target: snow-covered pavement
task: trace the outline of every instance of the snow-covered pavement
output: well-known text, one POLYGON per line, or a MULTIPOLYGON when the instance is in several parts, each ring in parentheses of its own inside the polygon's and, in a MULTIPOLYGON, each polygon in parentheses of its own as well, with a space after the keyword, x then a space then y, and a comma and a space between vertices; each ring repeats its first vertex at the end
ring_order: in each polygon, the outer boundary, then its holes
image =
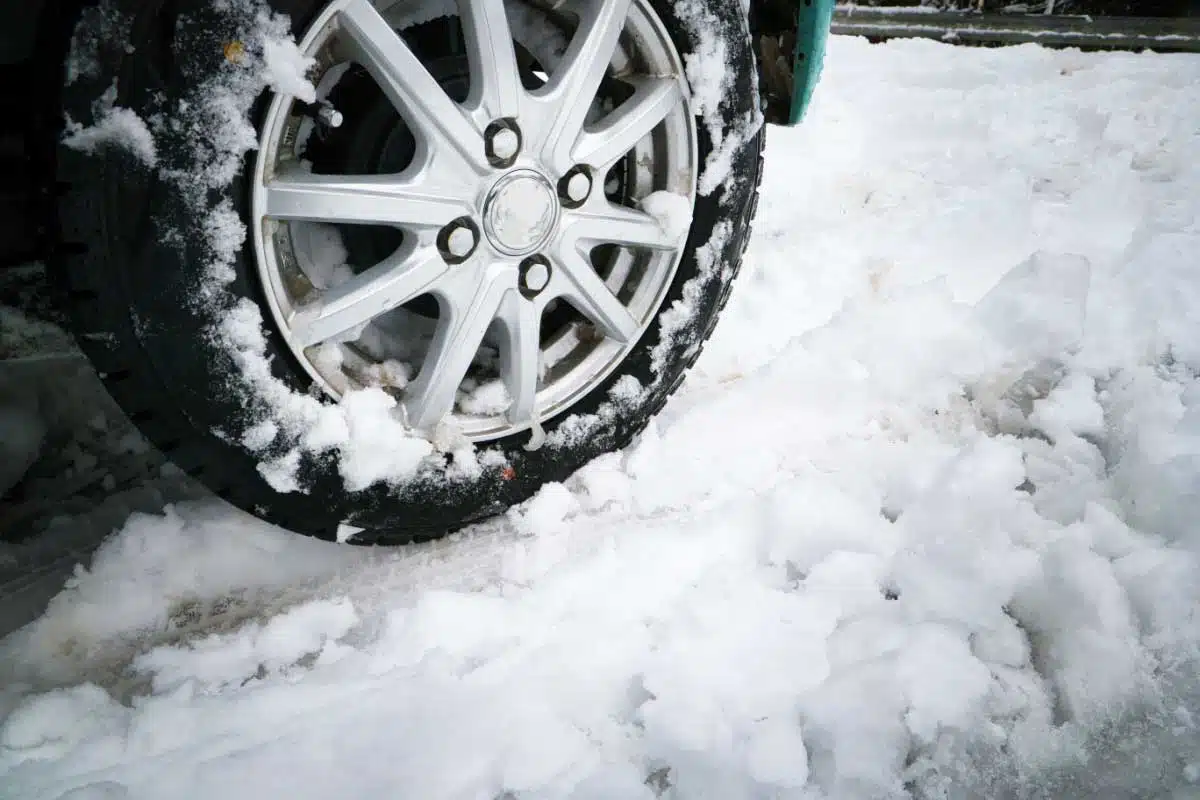
POLYGON ((835 39, 815 105, 799 130, 771 130, 758 224, 741 282, 697 371, 648 432, 627 452, 603 458, 508 516, 433 545, 386 552, 344 548, 290 536, 209 501, 130 519, 36 621, 0 643, 0 798, 480 798, 551 798, 1200 797, 1200 100, 1200 57, 981 49, 835 39))

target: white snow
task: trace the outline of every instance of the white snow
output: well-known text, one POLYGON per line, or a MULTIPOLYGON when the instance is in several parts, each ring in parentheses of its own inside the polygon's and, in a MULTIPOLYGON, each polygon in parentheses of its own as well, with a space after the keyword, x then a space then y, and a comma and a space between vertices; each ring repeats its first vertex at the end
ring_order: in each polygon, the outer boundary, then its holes
POLYGON ((703 293, 708 290, 709 284, 720 276, 719 268, 729 268, 718 262, 719 256, 728 241, 732 229, 729 222, 721 221, 715 226, 709 241, 697 248, 695 255, 699 273, 684 285, 681 298, 659 315, 659 342, 652 354, 652 368, 656 376, 661 376, 679 336, 695 319, 697 302, 703 299, 703 293))
POLYGON ((135 156, 147 166, 152 167, 157 163, 157 149, 153 138, 144 120, 135 111, 108 103, 99 108, 94 124, 85 127, 68 119, 63 143, 68 147, 91 155, 108 146, 124 149, 135 156))
POLYGON ((412 380, 413 368, 409 363, 389 359, 378 363, 371 364, 364 369, 364 377, 374 385, 403 389, 412 380))
POLYGON ((275 411, 274 417, 262 420, 249 429, 243 439, 248 447, 267 446, 277 438, 281 429, 302 437, 298 444, 280 455, 260 462, 259 471, 277 491, 285 493, 304 490, 296 478, 303 451, 318 453, 334 450, 338 455, 339 470, 348 489, 355 491, 365 488, 384 476, 399 480, 412 476, 433 451, 433 444, 416 436, 404 425, 395 411, 397 404, 394 398, 379 388, 371 387, 346 393, 338 405, 323 403, 313 396, 293 392, 271 373, 270 361, 266 358, 259 308, 251 302, 243 301, 223 321, 221 330, 224 340, 237 347, 235 354, 242 374, 267 396, 275 411))
POLYGON ((172 692, 189 685, 204 692, 212 692, 235 687, 250 674, 283 673, 307 656, 332 657, 337 653, 329 648, 350 632, 359 621, 351 603, 346 599, 312 601, 288 609, 264 623, 251 623, 229 634, 216 633, 179 645, 166 645, 136 657, 130 666, 133 673, 150 678, 152 691, 159 694, 172 692))
POLYGON ((476 386, 472 386, 469 391, 460 394, 457 400, 458 407, 463 413, 478 415, 489 415, 503 413, 511 404, 511 398, 502 380, 497 379, 484 382, 476 386))
POLYGON ((340 470, 348 489, 354 491, 368 487, 382 476, 395 476, 402 479, 414 473, 423 460, 433 452, 433 443, 416 436, 400 422, 393 412, 398 402, 389 394, 378 388, 368 388, 344 395, 340 406, 344 409, 346 436, 338 436, 340 444, 340 470))
POLYGON ((262 42, 264 69, 264 79, 269 87, 276 92, 292 96, 306 103, 316 102, 316 89, 307 77, 307 73, 316 63, 314 58, 306 56, 300 51, 295 41, 289 38, 265 37, 262 42))
POLYGON ((0 643, 0 786, 17 797, 234 798, 244 797, 593 798, 1189 797, 1196 791, 1200 709, 1200 303, 1200 137, 1200 57, 956 48, 929 42, 868 43, 834 37, 817 101, 799 130, 772 129, 756 231, 738 287, 691 379, 629 450, 604 457, 505 516, 431 545, 389 551, 354 549, 294 537, 209 502, 131 518, 37 621, 0 643))
POLYGON ((1033 412, 1029 416, 1029 422, 1056 441, 1065 437, 1090 435, 1094 437, 1102 437, 1105 431, 1104 409, 1096 395, 1096 382, 1092 377, 1081 373, 1070 373, 1046 397, 1035 400, 1033 412))
POLYGON ((309 256, 302 266, 304 273, 317 289, 325 290, 336 287, 353 277, 355 271, 347 264, 348 252, 340 233, 335 226, 316 223, 298 227, 295 235, 303 235, 307 238, 301 251, 309 256))
POLYGON ((670 239, 678 242, 683 240, 691 226, 692 220, 692 208, 688 198, 672 192, 664 191, 656 191, 646 196, 640 203, 642 210, 654 217, 670 239))

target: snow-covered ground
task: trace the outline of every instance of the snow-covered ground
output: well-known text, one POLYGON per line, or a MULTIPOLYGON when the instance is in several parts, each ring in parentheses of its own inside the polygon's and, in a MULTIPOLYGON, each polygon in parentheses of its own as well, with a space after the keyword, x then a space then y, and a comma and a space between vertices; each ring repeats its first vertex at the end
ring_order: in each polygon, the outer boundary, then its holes
POLYGON ((952 48, 932 43, 833 39, 824 81, 803 127, 772 130, 756 234, 731 305, 691 380, 634 447, 599 461, 509 515, 433 545, 384 552, 344 548, 290 536, 209 501, 132 517, 35 622, 0 643, 0 798, 549 798, 1200 797, 1200 150, 1200 57, 952 48))

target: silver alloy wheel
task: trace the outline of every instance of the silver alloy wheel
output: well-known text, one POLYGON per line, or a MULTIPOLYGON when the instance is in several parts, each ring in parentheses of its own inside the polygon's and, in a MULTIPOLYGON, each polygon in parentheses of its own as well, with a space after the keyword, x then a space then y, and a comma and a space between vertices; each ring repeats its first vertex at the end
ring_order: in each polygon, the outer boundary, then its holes
POLYGON ((260 276, 276 323, 295 356, 322 389, 334 398, 358 386, 380 385, 396 394, 410 427, 432 432, 448 415, 459 432, 476 442, 508 436, 565 411, 613 372, 652 321, 676 271, 684 242, 635 205, 653 191, 671 191, 695 202, 697 139, 681 60, 664 26, 646 0, 584 0, 553 12, 578 26, 556 64, 543 57, 544 85, 528 90, 519 72, 510 17, 527 20, 531 7, 511 16, 501 0, 458 0, 471 86, 464 102, 454 102, 397 31, 396 18, 406 5, 381 0, 334 0, 318 16, 300 46, 319 63, 318 93, 325 98, 353 62, 368 71, 417 138, 413 161, 397 174, 359 175, 313 174, 300 162, 305 143, 322 121, 289 96, 275 96, 265 117, 252 188, 252 232, 260 276), (328 224, 390 226, 403 231, 402 244, 389 256, 336 282, 327 282, 329 249, 311 244, 328 224), (414 379, 366 340, 391 342, 395 329, 423 330, 405 305, 426 294, 437 299, 437 316, 414 379), (482 345, 496 348, 505 402, 474 410, 456 401, 482 345), (629 96, 609 111, 596 100, 603 80, 623 83, 629 96), (548 331, 542 320, 564 301, 578 312, 576 320, 548 331), (621 197, 605 192, 606 175, 624 165, 621 197))

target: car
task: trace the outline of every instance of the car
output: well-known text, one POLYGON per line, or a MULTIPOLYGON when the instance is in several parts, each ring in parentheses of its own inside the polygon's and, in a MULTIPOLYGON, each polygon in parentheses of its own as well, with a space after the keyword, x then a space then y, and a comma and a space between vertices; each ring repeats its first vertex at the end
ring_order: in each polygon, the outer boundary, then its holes
POLYGON ((165 456, 228 502, 299 534, 359 543, 401 543, 435 538, 510 508, 595 458, 627 446, 679 386, 726 302, 749 236, 763 165, 764 123, 798 123, 819 76, 833 0, 37 0, 0 10, 0 61, 18 111, 5 122, 9 171, 2 253, 7 263, 44 259, 74 336, 120 407, 165 456))

